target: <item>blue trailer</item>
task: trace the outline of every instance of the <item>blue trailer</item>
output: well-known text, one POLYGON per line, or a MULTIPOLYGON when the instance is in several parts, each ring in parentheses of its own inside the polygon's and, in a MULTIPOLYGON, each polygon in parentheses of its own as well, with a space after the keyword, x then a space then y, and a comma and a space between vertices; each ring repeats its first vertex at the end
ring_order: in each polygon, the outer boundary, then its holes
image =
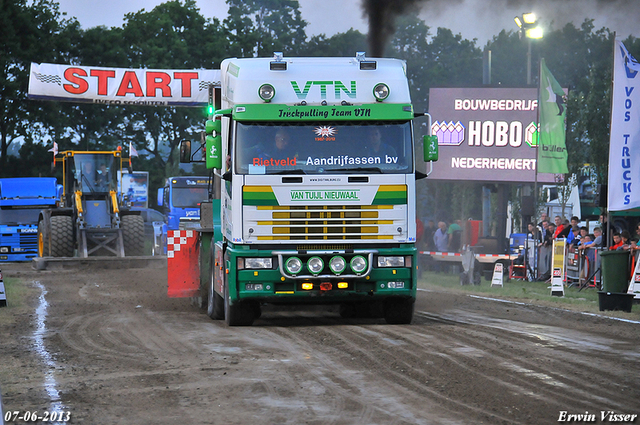
POLYGON ((41 210, 55 207, 57 202, 61 199, 62 186, 57 184, 56 178, 51 177, 28 177, 24 178, 0 178, 0 262, 19 261, 29 261, 33 258, 38 256, 38 218, 41 210))

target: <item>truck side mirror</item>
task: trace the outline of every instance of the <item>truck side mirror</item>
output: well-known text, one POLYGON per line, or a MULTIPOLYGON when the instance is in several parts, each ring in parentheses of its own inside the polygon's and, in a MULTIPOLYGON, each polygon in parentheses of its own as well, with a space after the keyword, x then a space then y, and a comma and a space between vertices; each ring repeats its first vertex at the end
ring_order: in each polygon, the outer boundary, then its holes
POLYGON ((164 192, 164 188, 158 188, 157 191, 157 205, 161 207, 163 206, 164 192))
POLYGON ((207 120, 205 127, 206 136, 205 141, 206 148, 205 159, 207 169, 222 169, 222 143, 221 128, 222 124, 220 120, 207 120))
POLYGON ((423 138, 423 146, 424 162, 438 161, 438 140, 437 136, 429 135, 424 135, 423 138))
POLYGON ((182 140, 180 144, 180 160, 179 158, 180 163, 190 163, 191 161, 191 141, 187 140, 182 140))

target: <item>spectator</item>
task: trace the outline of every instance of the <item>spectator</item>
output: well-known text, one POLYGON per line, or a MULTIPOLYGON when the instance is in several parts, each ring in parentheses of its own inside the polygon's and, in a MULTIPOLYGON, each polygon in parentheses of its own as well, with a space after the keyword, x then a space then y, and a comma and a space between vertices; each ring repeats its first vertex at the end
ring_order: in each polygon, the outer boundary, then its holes
POLYGON ((581 238, 579 244, 577 248, 579 250, 583 250, 589 248, 593 241, 592 239, 592 235, 585 235, 585 236, 581 238))
POLYGON ((527 238, 533 239, 534 243, 534 244, 538 245, 541 241, 541 233, 539 228, 533 225, 535 224, 529 222, 527 226, 528 232, 527 238))
POLYGON ((543 246, 552 247, 553 241, 555 238, 556 230, 556 225, 553 223, 549 223, 548 226, 547 230, 548 230, 547 234, 543 240, 543 246))
POLYGON ((545 237, 548 231, 548 227, 549 221, 550 220, 546 219, 541 222, 541 241, 545 237))
POLYGON ((436 251, 440 251, 443 252, 447 251, 448 244, 447 227, 445 222, 440 221, 438 224, 438 229, 434 233, 433 239, 436 251))
POLYGON ((586 226, 582 226, 581 228, 580 226, 580 239, 588 235, 588 230, 586 226))
POLYGON ((560 230, 557 234, 557 239, 567 239, 567 242, 571 242, 569 240, 572 227, 569 221, 570 220, 565 219, 563 220, 562 221, 562 230, 560 230))
POLYGON ((603 237, 603 232, 601 228, 597 226, 594 230, 594 235, 593 244, 592 242, 593 247, 601 247, 605 245, 605 243, 603 237))
POLYGON ((555 216, 554 221, 555 225, 554 226, 554 230, 553 237, 554 239, 558 237, 558 235, 564 228, 563 223, 562 225, 562 220, 560 216, 555 216))
POLYGON ((437 229, 434 220, 429 220, 427 225, 424 231, 424 238, 426 245, 426 249, 429 251, 435 251, 434 234, 437 229))
POLYGON ((576 216, 572 216, 570 219, 571 227, 575 226, 579 226, 579 221, 580 221, 578 217, 576 216))
POLYGON ((600 227, 602 231, 602 246, 606 246, 608 244, 607 233, 607 217, 604 213, 599 216, 600 223, 601 223, 600 227))
POLYGON ((416 244, 420 246, 421 244, 422 246, 424 231, 424 225, 422 221, 418 218, 416 218, 416 244))
POLYGON ((567 243, 577 246, 580 240, 580 228, 577 226, 573 226, 571 229, 567 238, 567 243))
POLYGON ((458 252, 460 249, 462 228, 461 227, 461 220, 456 220, 452 222, 447 231, 448 237, 448 250, 452 252, 458 252))
POLYGON ((620 247, 616 248, 618 250, 629 250, 631 247, 631 237, 630 233, 626 230, 624 230, 620 233, 620 237, 622 244, 620 247))
POLYGON ((540 221, 537 226, 539 227, 543 227, 542 226, 543 221, 548 221, 548 217, 547 213, 543 212, 540 217, 540 221))
POLYGON ((623 241, 620 234, 616 233, 614 233, 613 236, 613 245, 609 247, 609 250, 616 250, 621 247, 623 246, 623 241))
POLYGON ((548 223, 547 230, 540 245, 540 252, 538 264, 538 272, 539 280, 545 281, 550 277, 550 273, 551 267, 553 242, 555 230, 555 225, 552 223, 548 223))

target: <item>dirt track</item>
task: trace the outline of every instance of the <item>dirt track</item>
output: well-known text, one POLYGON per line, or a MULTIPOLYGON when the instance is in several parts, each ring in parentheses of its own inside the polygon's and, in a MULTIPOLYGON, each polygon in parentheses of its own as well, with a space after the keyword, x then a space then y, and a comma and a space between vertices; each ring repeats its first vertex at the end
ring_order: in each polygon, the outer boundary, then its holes
MULTIPOLYGON (((601 410, 640 415, 640 325, 540 307, 517 305, 443 293, 420 291, 413 325, 389 326, 381 319, 340 319, 336 307, 281 311, 267 306, 252 328, 232 328, 211 320, 185 299, 166 298, 166 269, 55 271, 32 271, 24 265, 3 265, 4 278, 18 276, 34 289, 29 311, 10 320, 0 344, 0 383, 5 411, 70 411, 72 424, 342 424, 556 424, 563 410, 570 414, 594 414, 600 424, 601 410)), ((1 309, 1 316, 12 310, 1 309)))

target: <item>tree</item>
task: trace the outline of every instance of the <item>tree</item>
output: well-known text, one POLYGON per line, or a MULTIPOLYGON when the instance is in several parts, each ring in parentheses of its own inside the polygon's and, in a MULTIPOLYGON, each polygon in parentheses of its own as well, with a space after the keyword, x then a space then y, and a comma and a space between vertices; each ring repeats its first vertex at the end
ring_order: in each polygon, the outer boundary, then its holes
POLYGON ((328 38, 323 34, 318 35, 311 37, 307 43, 300 48, 300 54, 307 56, 344 57, 354 57, 357 52, 366 52, 367 44, 366 36, 358 31, 352 28, 344 33, 338 33, 328 38))
MULTIPOLYGON (((126 15, 126 21, 122 32, 125 45, 129 47, 127 58, 129 67, 138 68, 178 69, 211 68, 218 66, 222 59, 228 55, 227 45, 224 33, 218 20, 205 19, 200 13, 194 0, 187 0, 183 3, 177 0, 173 0, 159 5, 149 12, 143 10, 126 15)), ((149 171, 163 173, 167 164, 173 164, 175 157, 173 153, 177 148, 181 140, 196 138, 202 128, 205 117, 204 108, 162 108, 139 106, 132 106, 124 109, 128 118, 120 128, 126 140, 131 141, 139 152, 146 150, 151 157, 150 163, 154 165, 149 171)))
POLYGON ((236 57, 259 57, 270 56, 275 52, 282 52, 286 55, 295 56, 301 51, 306 40, 305 28, 307 23, 302 19, 298 0, 226 0, 229 7, 229 17, 223 21, 233 53, 236 57))
POLYGON ((0 37, 2 44, 0 51, 0 169, 4 169, 8 160, 7 154, 9 146, 16 141, 40 140, 47 137, 47 113, 54 109, 54 105, 27 100, 27 93, 30 62, 48 62, 63 61, 67 59, 72 36, 78 32, 78 23, 74 20, 62 20, 57 4, 47 0, 39 0, 32 2, 25 0, 4 0, 0 19, 0 37))

